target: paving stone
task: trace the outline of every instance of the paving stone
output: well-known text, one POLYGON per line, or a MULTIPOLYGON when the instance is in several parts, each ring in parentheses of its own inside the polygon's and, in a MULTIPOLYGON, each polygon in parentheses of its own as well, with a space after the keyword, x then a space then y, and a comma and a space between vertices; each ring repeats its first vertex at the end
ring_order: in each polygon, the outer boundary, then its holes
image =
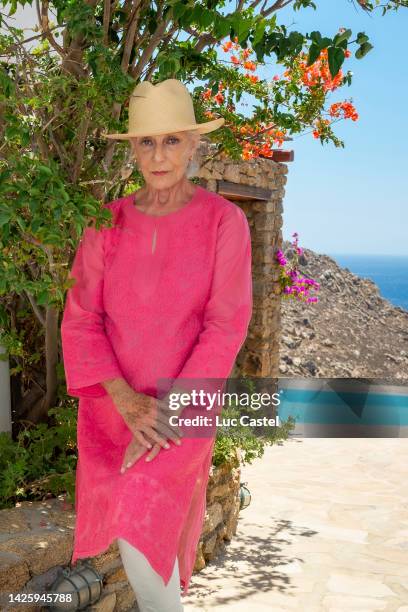
POLYGON ((360 596, 361 595, 369 597, 393 597, 394 595, 393 591, 386 585, 382 582, 380 577, 377 579, 372 579, 360 576, 343 574, 337 573, 339 574, 332 574, 329 579, 327 584, 328 588, 331 592, 348 594, 360 596))
POLYGON ((323 602, 324 607, 327 612, 343 612, 347 611, 360 612, 366 611, 367 612, 374 612, 377 610, 386 610, 387 605, 387 601, 379 599, 367 597, 344 596, 334 595, 328 595, 324 597, 323 602))
POLYGON ((251 504, 239 514, 237 534, 227 547, 222 559, 209 564, 198 574, 193 575, 189 593, 182 599, 186 610, 216 610, 220 612, 300 610, 304 612, 376 612, 408 612, 408 491, 405 485, 408 460, 408 446, 404 439, 353 439, 294 438, 266 449, 262 458, 242 467, 241 480, 247 482, 252 497, 251 504))

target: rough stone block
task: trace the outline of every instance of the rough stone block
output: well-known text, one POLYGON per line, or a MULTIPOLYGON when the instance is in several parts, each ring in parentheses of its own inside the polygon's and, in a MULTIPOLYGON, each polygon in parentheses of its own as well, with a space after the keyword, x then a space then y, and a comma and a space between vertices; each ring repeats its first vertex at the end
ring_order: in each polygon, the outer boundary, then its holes
POLYGON ((223 180, 238 183, 242 182, 241 179, 240 170, 240 166, 237 164, 227 164, 225 167, 224 175, 223 180))
POLYGON ((203 535, 210 532, 214 530, 219 523, 223 520, 222 506, 219 502, 215 502, 206 508, 206 512, 203 531, 202 533, 203 535))
POLYGON ((209 502, 212 502, 214 499, 223 497, 228 494, 229 490, 230 490, 228 482, 217 486, 210 490, 208 495, 207 498, 209 502))
POLYGON ((110 593, 99 600, 93 605, 88 607, 91 612, 112 612, 116 609, 117 600, 116 593, 110 593))
POLYGON ((0 552, 7 552, 14 553, 25 560, 31 573, 38 574, 45 572, 52 566, 67 564, 71 556, 72 544, 72 538, 71 534, 62 534, 51 531, 40 534, 29 532, 24 533, 19 536, 15 536, 0 545, 0 552))
POLYGON ((204 541, 203 546, 203 552, 204 558, 208 560, 208 559, 212 554, 215 548, 215 547, 217 540, 217 534, 215 533, 208 539, 204 541))
POLYGON ((200 540, 197 550, 196 558, 195 563, 193 570, 194 571, 199 571, 205 567, 206 563, 205 564, 205 559, 203 553, 203 542, 200 540))
POLYGON ((0 551, 0 591, 10 592, 18 591, 30 578, 30 574, 28 566, 24 558, 13 552, 0 551))
POLYGON ((130 610, 133 610, 136 602, 135 594, 132 588, 129 586, 117 592, 116 593, 116 604, 114 610, 116 612, 126 612, 130 610))
POLYGON ((115 583, 121 581, 125 581, 127 580, 127 576, 123 566, 117 568, 105 576, 105 583, 108 584, 115 583))

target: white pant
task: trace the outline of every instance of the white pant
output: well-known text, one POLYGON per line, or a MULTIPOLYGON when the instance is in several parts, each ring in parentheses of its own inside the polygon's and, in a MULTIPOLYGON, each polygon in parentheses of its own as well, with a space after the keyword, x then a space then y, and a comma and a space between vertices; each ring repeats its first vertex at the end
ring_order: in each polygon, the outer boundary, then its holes
POLYGON ((161 576, 153 569, 143 553, 134 547, 126 540, 118 537, 117 541, 123 565, 130 584, 135 594, 138 606, 141 612, 182 612, 184 609, 181 602, 181 592, 178 561, 176 557, 172 576, 166 586, 161 576))

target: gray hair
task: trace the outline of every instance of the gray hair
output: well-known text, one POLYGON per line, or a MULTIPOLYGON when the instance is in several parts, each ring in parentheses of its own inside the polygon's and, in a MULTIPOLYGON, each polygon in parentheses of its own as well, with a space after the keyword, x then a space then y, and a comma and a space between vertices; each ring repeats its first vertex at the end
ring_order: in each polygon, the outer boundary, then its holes
POLYGON ((186 173, 187 178, 191 178, 197 176, 199 172, 201 165, 200 142, 200 133, 195 130, 190 130, 186 132, 190 139, 196 146, 193 153, 192 158, 189 162, 187 166, 186 173))

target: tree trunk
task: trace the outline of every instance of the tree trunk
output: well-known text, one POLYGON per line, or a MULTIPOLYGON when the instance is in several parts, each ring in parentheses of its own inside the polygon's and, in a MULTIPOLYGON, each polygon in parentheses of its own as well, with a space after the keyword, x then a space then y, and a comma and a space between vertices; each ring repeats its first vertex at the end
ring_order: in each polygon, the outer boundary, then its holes
POLYGON ((58 382, 57 375, 58 353, 58 331, 59 315, 58 310, 51 306, 48 306, 46 312, 45 346, 46 364, 46 394, 44 398, 43 407, 42 409, 46 415, 49 408, 55 404, 57 396, 57 388, 58 382))

